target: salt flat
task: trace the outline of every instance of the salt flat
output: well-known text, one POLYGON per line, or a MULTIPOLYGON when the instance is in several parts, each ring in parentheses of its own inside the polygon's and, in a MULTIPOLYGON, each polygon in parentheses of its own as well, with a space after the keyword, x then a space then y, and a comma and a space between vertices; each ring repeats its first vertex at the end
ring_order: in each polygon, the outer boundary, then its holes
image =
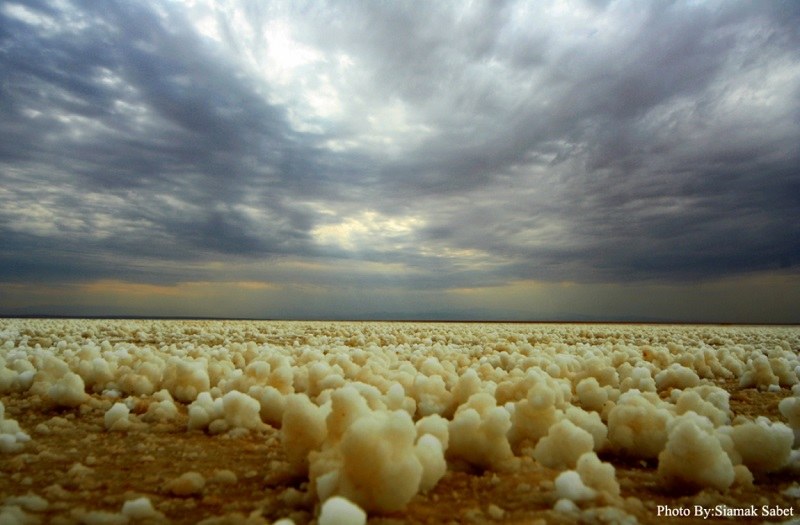
POLYGON ((5 411, 0 426, 0 505, 0 518, 33 523, 129 523, 148 522, 269 523, 286 517, 297 523, 330 522, 361 509, 371 522, 501 522, 656 522, 672 511, 685 522, 704 520, 694 509, 709 511, 706 522, 727 521, 726 509, 778 510, 760 517, 776 521, 798 513, 800 461, 800 327, 762 326, 476 323, 0 319, 0 392, 5 411), (322 503, 340 496, 359 508, 331 505, 322 513, 322 503))

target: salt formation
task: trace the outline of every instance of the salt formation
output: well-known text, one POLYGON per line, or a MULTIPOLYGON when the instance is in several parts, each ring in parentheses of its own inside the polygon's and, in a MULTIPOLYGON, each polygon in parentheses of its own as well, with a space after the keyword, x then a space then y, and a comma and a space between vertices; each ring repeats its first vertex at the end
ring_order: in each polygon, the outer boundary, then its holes
POLYGON ((148 520, 157 522, 164 521, 165 519, 164 515, 153 507, 152 502, 146 497, 141 497, 136 499, 126 501, 122 507, 121 514, 132 520, 148 520))
POLYGON ((222 398, 222 403, 224 418, 226 425, 231 428, 243 428, 251 430, 257 430, 266 428, 260 417, 261 406, 259 402, 246 394, 236 391, 232 391, 225 394, 222 398))
POLYGON ((690 412, 673 421, 669 430, 668 440, 664 449, 659 455, 658 474, 670 485, 701 488, 710 487, 723 491, 732 485, 735 477, 734 468, 730 458, 721 445, 720 441, 714 433, 713 426, 708 419, 690 412))
MULTIPOLYGON (((622 500, 613 464, 601 462, 598 456, 642 459, 657 467, 663 486, 724 492, 733 486, 746 487, 770 472, 800 472, 800 389, 798 385, 800 333, 793 327, 707 327, 433 324, 234 322, 54 321, 0 320, 0 394, 40 399, 52 414, 32 431, 48 437, 70 427, 73 419, 101 408, 105 430, 132 432, 179 421, 188 431, 280 441, 289 474, 308 478, 309 494, 321 503, 320 523, 367 519, 365 514, 403 509, 417 494, 434 491, 449 469, 512 471, 526 465, 556 469, 554 488, 558 510, 583 513, 595 506, 622 500), (775 420, 733 413, 730 395, 720 381, 783 396, 775 420)), ((6 419, 0 402, 0 451, 10 455, 22 452, 29 437, 13 419, 6 419)), ((179 497, 199 496, 208 490, 200 473, 187 472, 163 484, 164 493, 179 497)), ((116 519, 161 519, 148 499, 129 502, 116 519)), ((236 482, 236 473, 225 471, 209 477, 209 482, 236 482)), ((88 467, 73 465, 66 474, 72 482, 88 467)), ((498 507, 489 513, 503 518, 509 514, 498 507)))
POLYGON ((331 460, 330 456, 311 456, 311 477, 316 483, 317 489, 322 499, 334 494, 341 495, 368 510, 385 511, 400 510, 418 492, 423 472, 423 466, 415 454, 414 443, 416 432, 410 417, 405 412, 398 411, 390 413, 380 412, 357 419, 345 432, 331 460), (334 464, 334 469, 326 472, 334 464))
POLYGON ((0 400, 0 453, 9 453, 18 452, 23 449, 25 443, 30 441, 30 436, 22 431, 17 421, 13 419, 7 419, 5 416, 5 405, 0 400))
POLYGON ((445 474, 447 469, 447 465, 444 454, 445 449, 441 440, 433 434, 425 434, 419 437, 415 445, 414 452, 423 468, 422 472, 422 476, 419 483, 419 491, 426 492, 434 488, 439 481, 445 474))
POLYGON ((48 388, 46 396, 57 406, 68 407, 77 407, 87 399, 84 381, 80 376, 72 372, 67 372, 52 385, 48 388))
POLYGON ((759 417, 754 421, 734 426, 731 434, 736 450, 742 459, 742 463, 754 472, 773 472, 785 466, 789 461, 792 446, 794 439, 794 434, 791 429, 784 424, 779 422, 774 423, 763 417, 759 417))
POLYGON ((173 420, 178 416, 179 412, 178 408, 168 390, 162 389, 152 396, 153 401, 148 407, 146 413, 142 415, 142 420, 146 422, 167 422, 173 420))
POLYGON ((35 376, 35 369, 31 363, 24 359, 14 359, 10 364, 0 353, 0 394, 7 392, 24 391, 28 389, 31 385, 35 376))
POLYGON ((388 511, 402 509, 415 494, 433 487, 444 474, 446 469, 443 445, 435 435, 426 433, 418 438, 418 431, 410 415, 402 410, 391 411, 383 409, 373 410, 359 391, 349 386, 335 390, 331 395, 330 411, 327 415, 325 431, 319 434, 324 437, 308 455, 309 475, 321 500, 325 500, 333 496, 343 496, 368 511, 388 511))
MULTIPOLYGON (((219 421, 224 422, 223 409, 223 403, 221 398, 214 399, 209 392, 201 392, 188 407, 188 430, 209 428, 212 422, 219 421)), ((221 423, 220 426, 226 427, 227 424, 221 423)))
POLYGON ((566 499, 571 501, 577 503, 594 499, 597 494, 595 490, 585 485, 578 472, 571 470, 567 470, 558 475, 555 481, 555 486, 556 496, 559 500, 566 499))
POLYGON ((673 418, 672 405, 664 402, 655 394, 647 392, 642 393, 635 389, 622 394, 617 402, 609 412, 608 421, 608 438, 613 448, 624 454, 640 458, 655 458, 663 449, 667 440, 668 425, 673 418))
POLYGON ((525 443, 534 445, 542 438, 548 434, 550 427, 560 420, 563 415, 563 411, 556 407, 557 397, 557 390, 537 373, 535 382, 529 389, 525 398, 515 404, 512 419, 512 425, 509 432, 509 440, 517 451, 525 443))
POLYGON ((593 436, 585 430, 577 426, 568 419, 564 419, 551 426, 547 436, 538 442, 534 451, 533 456, 537 461, 550 468, 559 469, 572 468, 583 454, 593 450, 594 442, 593 436))
POLYGON ((327 430, 326 421, 327 411, 311 402, 307 396, 300 394, 288 396, 281 426, 281 442, 289 462, 298 473, 304 473, 308 471, 308 464, 309 454, 313 451, 319 449, 327 436, 327 430))
POLYGON ((203 476, 197 472, 191 471, 183 474, 178 477, 171 480, 165 485, 165 489, 169 492, 178 496, 188 496, 201 494, 205 486, 205 480, 203 476))
POLYGON ((620 496, 620 487, 616 477, 615 469, 612 464, 600 461, 595 452, 589 452, 582 455, 578 460, 576 465, 576 469, 583 483, 588 487, 600 493, 604 493, 613 496, 620 496))
POLYGON ((336 496, 327 500, 322 506, 318 522, 321 525, 362 525, 366 523, 366 514, 363 510, 353 503, 342 497, 336 496))
POLYGON ((35 525, 39 523, 39 519, 34 516, 28 514, 18 505, 9 505, 0 506, 0 524, 5 525, 35 525))
POLYGON ((601 387, 596 378, 592 377, 587 377, 579 381, 576 386, 576 391, 580 405, 585 409, 599 413, 601 413, 609 400, 609 393, 610 387, 601 387))
POLYGON ((792 429, 794 433, 794 441, 793 445, 795 448, 800 446, 800 395, 794 395, 796 396, 783 399, 779 404, 779 410, 786 419, 789 425, 792 429))
MULTIPOLYGON (((610 501, 619 500, 620 490, 613 465, 601 461, 593 451, 584 454, 578 459, 576 469, 564 471, 557 476, 554 483, 555 495, 557 499, 554 510, 564 513, 576 513, 581 512, 581 507, 597 501, 610 501)), ((595 523, 637 523, 636 519, 626 515, 618 509, 614 509, 615 512, 609 512, 607 516, 599 519, 590 511, 581 514, 580 522, 595 523)), ((596 510, 602 513, 605 507, 596 510)))
POLYGON ((210 380, 206 361, 202 359, 198 360, 188 360, 173 356, 168 359, 163 374, 163 388, 167 389, 175 399, 184 402, 191 402, 195 400, 200 393, 208 391, 210 387, 210 380))
POLYGON ((700 381, 698 374, 692 369, 679 363, 673 363, 673 364, 657 373, 655 377, 656 386, 660 391, 668 388, 685 388, 697 386, 700 381))
POLYGON ((714 386, 706 385, 705 386, 690 388, 685 390, 674 390, 672 398, 675 405, 675 411, 678 416, 690 411, 706 417, 717 427, 730 423, 729 393, 722 389, 714 386))
POLYGON ((449 440, 448 457, 467 461, 472 464, 483 468, 503 470, 510 467, 514 456, 507 438, 507 434, 512 425, 510 415, 503 407, 496 407, 494 396, 484 393, 479 393, 471 396, 467 403, 459 407, 449 425, 449 440))
POLYGON ((131 422, 129 418, 130 409, 123 402, 117 402, 104 414, 104 424, 106 429, 114 431, 128 430, 131 426, 131 422))

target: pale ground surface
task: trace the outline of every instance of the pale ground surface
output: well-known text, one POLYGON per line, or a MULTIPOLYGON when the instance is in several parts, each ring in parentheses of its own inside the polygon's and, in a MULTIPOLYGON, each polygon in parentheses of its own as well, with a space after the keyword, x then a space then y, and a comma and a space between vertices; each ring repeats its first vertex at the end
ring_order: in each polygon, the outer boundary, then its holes
MULTIPOLYGON (((89 523, 88 510, 118 513, 125 501, 146 495, 170 523, 195 523, 212 516, 229 516, 223 523, 235 523, 249 515, 253 524, 289 517, 299 524, 313 522, 317 501, 308 494, 308 478, 287 476, 278 430, 272 428, 241 434, 211 435, 201 430, 187 431, 187 404, 179 404, 180 416, 171 422, 143 424, 123 432, 106 431, 103 416, 112 403, 101 393, 92 393, 90 400, 75 408, 55 407, 30 392, 6 392, 0 397, 6 408, 6 418, 15 419, 31 439, 20 452, 0 455, 0 505, 7 497, 35 494, 48 501, 47 509, 27 514, 43 523, 89 523), (196 494, 175 497, 166 487, 167 482, 189 471, 197 471, 207 480, 204 488, 196 494), (53 431, 44 434, 35 430, 42 422, 53 431), (231 481, 221 469, 235 473, 236 481, 231 481)), ((516 472, 505 473, 449 470, 430 493, 415 496, 404 511, 368 516, 371 523, 575 523, 577 517, 554 512, 553 481, 560 471, 548 469, 527 457, 516 472)), ((794 475, 782 472, 756 476, 754 487, 733 487, 722 493, 709 489, 698 493, 664 489, 658 478, 655 461, 639 461, 602 451, 599 458, 614 464, 621 489, 621 497, 604 503, 621 508, 644 524, 665 521, 656 516, 656 505, 684 506, 725 504, 734 507, 770 504, 792 509, 796 517, 800 511, 797 496, 791 497, 781 493, 798 481, 794 475)), ((777 404, 792 391, 785 387, 776 392, 740 387, 734 378, 714 381, 731 393, 730 406, 732 414, 782 421, 777 404)), ((320 325, 298 323, 278 333, 254 325, 248 337, 255 342, 287 347, 298 341, 308 341, 320 325)), ((92 340, 157 345, 165 342, 97 325, 82 337, 92 340)), ((44 324, 40 333, 17 334, 29 347, 55 345, 57 339, 44 324)), ((731 519, 672 518, 673 523, 731 523, 731 519)), ((142 395, 130 413, 142 415, 152 400, 142 395)), ((592 345, 592 338, 575 327, 565 329, 576 339, 592 345)), ((232 335, 222 333, 205 343, 223 346, 232 335)), ((434 334, 444 325, 420 325, 416 329, 434 334)), ((501 331, 525 331, 527 325, 505 325, 501 331)), ((602 513, 593 516, 584 512, 583 521, 602 521, 602 513)), ((537 333, 548 333, 548 325, 538 325, 537 333)), ((587 508, 603 508, 601 500, 587 508)), ((660 337, 666 337, 669 328, 663 327, 660 337)), ((187 338, 198 335, 187 330, 187 338)))

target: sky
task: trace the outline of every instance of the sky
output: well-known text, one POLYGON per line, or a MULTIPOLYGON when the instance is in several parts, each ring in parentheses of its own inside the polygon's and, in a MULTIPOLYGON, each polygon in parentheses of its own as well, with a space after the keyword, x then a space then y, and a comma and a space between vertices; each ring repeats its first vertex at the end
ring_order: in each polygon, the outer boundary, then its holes
POLYGON ((800 311, 800 3, 792 1, 391 1, 286 1, 7 0, 0 3, 0 315, 108 315, 327 319, 612 320, 799 323, 800 311))

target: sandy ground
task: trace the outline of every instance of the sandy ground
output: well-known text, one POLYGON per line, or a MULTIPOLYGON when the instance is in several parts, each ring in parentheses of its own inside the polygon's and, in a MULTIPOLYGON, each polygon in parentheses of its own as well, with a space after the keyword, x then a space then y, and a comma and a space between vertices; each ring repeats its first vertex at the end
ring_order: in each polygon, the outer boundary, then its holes
MULTIPOLYGON (((91 521, 87 511, 118 513, 126 500, 146 495, 171 523, 197 523, 209 517, 226 516, 220 523, 238 523, 249 515, 251 523, 268 523, 288 516, 298 524, 311 523, 315 514, 315 499, 308 494, 306 480, 287 476, 277 429, 256 433, 211 436, 199 431, 186 432, 186 414, 171 424, 149 424, 124 432, 105 431, 102 418, 110 403, 96 396, 79 409, 50 409, 36 396, 9 394, 1 396, 8 417, 16 419, 32 439, 22 452, 0 456, 0 503, 9 497, 33 493, 49 501, 47 510, 30 514, 39 517, 42 523, 78 523, 91 521), (189 471, 199 472, 206 480, 205 486, 197 495, 177 496, 168 491, 167 482, 189 471), (43 434, 40 423, 52 430, 43 434)), ((415 497, 404 512, 369 517, 369 523, 575 523, 576 517, 554 512, 553 481, 559 473, 526 459, 517 473, 449 471, 432 491, 415 497)), ((655 463, 645 463, 601 454, 601 459, 614 463, 623 496, 606 504, 623 509, 642 523, 701 523, 761 522, 765 519, 730 518, 704 519, 691 517, 659 518, 657 505, 692 508, 695 504, 709 508, 721 504, 736 508, 769 505, 791 510, 796 518, 800 513, 800 500, 781 493, 798 481, 788 474, 756 478, 753 488, 735 487, 723 494, 712 490, 696 493, 665 492, 658 482, 655 463)), ((779 421, 778 402, 788 392, 770 393, 723 384, 731 393, 732 413, 751 416, 764 415, 779 421)), ((583 514, 582 521, 615 523, 618 518, 606 514, 599 502, 595 510, 583 514)), ((144 400, 133 412, 143 413, 147 408, 144 400)))

